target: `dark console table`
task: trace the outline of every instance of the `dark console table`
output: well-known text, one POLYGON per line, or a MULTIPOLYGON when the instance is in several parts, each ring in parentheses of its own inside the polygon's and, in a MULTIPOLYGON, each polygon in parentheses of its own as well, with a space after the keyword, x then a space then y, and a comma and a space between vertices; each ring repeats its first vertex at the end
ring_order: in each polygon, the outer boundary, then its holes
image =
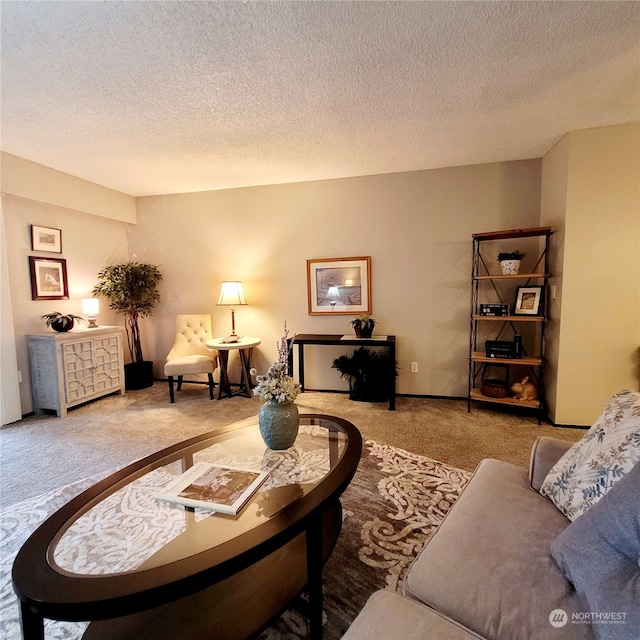
MULTIPOLYGON (((396 335, 389 335, 384 339, 376 338, 375 336, 370 339, 364 338, 344 338, 343 335, 323 334, 297 334, 293 339, 293 344, 298 346, 298 370, 299 380, 303 392, 305 387, 304 378, 304 345, 347 346, 353 346, 388 347, 390 351, 390 358, 395 364, 396 358, 396 335)), ((396 389, 395 386, 395 376, 390 376, 389 383, 389 410, 395 410, 396 389)), ((293 349, 289 350, 289 372, 293 371, 293 349)))

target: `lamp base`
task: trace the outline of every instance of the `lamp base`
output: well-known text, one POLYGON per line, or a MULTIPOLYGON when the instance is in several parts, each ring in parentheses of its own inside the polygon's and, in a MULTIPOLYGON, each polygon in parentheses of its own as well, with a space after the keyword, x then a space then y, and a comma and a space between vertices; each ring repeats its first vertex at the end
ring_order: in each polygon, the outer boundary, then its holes
POLYGON ((98 328, 98 326, 96 322, 96 318, 93 318, 89 317, 88 320, 89 321, 88 328, 98 328))
POLYGON ((241 338, 236 334, 233 334, 221 339, 221 343, 225 344, 229 344, 238 342, 241 338))

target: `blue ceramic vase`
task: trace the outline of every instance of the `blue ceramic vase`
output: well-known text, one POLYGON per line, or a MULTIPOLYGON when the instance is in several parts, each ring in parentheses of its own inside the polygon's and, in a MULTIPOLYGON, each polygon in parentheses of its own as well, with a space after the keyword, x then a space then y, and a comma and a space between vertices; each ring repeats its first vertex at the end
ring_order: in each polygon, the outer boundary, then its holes
POLYGON ((296 405, 292 402, 279 403, 273 400, 265 403, 260 410, 258 415, 260 432, 265 443, 270 449, 277 450, 282 450, 290 448, 293 444, 297 436, 299 427, 299 413, 296 405))

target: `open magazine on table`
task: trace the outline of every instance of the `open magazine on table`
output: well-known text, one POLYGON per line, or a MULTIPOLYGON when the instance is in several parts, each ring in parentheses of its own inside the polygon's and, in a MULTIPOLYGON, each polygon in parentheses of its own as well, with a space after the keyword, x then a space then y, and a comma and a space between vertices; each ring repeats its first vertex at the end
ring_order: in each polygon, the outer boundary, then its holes
POLYGON ((199 462, 168 484, 161 493, 155 496, 156 500, 181 504, 189 507, 200 508, 233 515, 238 513, 269 475, 269 471, 259 471, 237 467, 199 462))

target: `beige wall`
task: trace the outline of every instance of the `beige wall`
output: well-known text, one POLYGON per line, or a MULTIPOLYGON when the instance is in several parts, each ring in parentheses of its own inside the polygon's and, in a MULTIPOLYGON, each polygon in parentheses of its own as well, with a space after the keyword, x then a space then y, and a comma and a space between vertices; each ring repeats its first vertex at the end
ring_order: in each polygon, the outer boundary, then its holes
POLYGON ((545 326, 545 401, 550 419, 555 420, 557 397, 558 367, 560 352, 560 330, 562 314, 563 268, 568 162, 568 137, 566 136, 545 155, 542 165, 541 224, 549 226, 553 229, 549 244, 550 257, 549 262, 549 273, 547 298, 548 306, 547 314, 548 320, 545 326))
POLYGON ((552 309, 550 368, 555 384, 551 407, 552 419, 559 424, 590 424, 596 419, 608 397, 624 387, 638 388, 638 351, 640 344, 640 125, 624 126, 571 132, 544 158, 541 224, 554 224, 559 231, 554 249, 554 261, 559 268, 557 284, 562 300, 561 315, 558 303, 552 309))
MULTIPOLYGON (((237 331, 264 339, 255 362, 262 371, 276 355, 275 345, 286 319, 292 333, 351 333, 350 316, 308 316, 307 307, 306 259, 371 255, 373 316, 379 322, 378 333, 397 335, 399 368, 398 389, 399 393, 466 396, 470 294, 471 233, 538 225, 541 162, 533 160, 425 171, 137 199, 137 225, 130 227, 129 245, 132 259, 159 264, 164 275, 161 304, 145 328, 146 355, 156 362, 156 376, 172 343, 174 318, 177 313, 211 312, 216 335, 230 332, 230 309, 215 306, 222 279, 242 280, 249 305, 236 310, 237 331), (419 362, 419 374, 410 374, 410 361, 419 362)), ((330 362, 345 349, 309 348, 307 355, 307 385, 312 388, 345 388, 330 362)))
MULTIPOLYGON (((128 259, 127 224, 120 221, 6 194, 3 198, 7 259, 10 278, 10 289, 14 320, 18 370, 22 376, 20 387, 20 400, 23 415, 32 410, 26 335, 48 330, 40 316, 52 311, 82 315, 81 302, 82 297, 91 297, 90 292, 97 281, 96 273, 107 264, 123 261, 128 259), (69 300, 44 301, 32 299, 28 256, 32 255, 43 257, 62 257, 67 261, 69 300), (31 251, 31 223, 62 229, 62 254, 55 254, 31 251)), ((101 325, 112 324, 123 325, 122 318, 115 315, 103 302, 98 320, 101 325)), ((3 376, 18 376, 17 371, 3 371, 3 376)))
POLYGON ((3 194, 10 194, 48 204, 102 216, 130 223, 135 223, 135 199, 130 196, 30 161, 2 152, 0 166, 1 189, 3 194))
MULTIPOLYGON (((21 377, 20 400, 23 415, 32 410, 30 378, 26 335, 47 331, 41 316, 52 311, 82 315, 81 298, 88 297, 97 280, 96 275, 106 264, 128 260, 127 223, 135 223, 135 198, 3 152, 1 156, 1 188, 3 203, 6 247, 14 325, 18 371, 2 369, 2 378, 21 377), (52 301, 32 300, 28 257, 32 255, 43 257, 58 257, 66 260, 69 290, 69 299, 52 301), (31 250, 31 224, 62 229, 62 254, 57 254, 31 250)), ((117 316, 103 303, 100 311, 99 324, 123 324, 122 318, 117 316)))
POLYGON ((20 386, 18 378, 18 372, 13 313, 10 291, 10 278, 7 255, 7 246, 5 234, 3 199, 0 197, 0 345, 0 416, 2 425, 17 421, 22 417, 22 409, 20 399, 20 386))
MULTIPOLYGON (((250 305, 237 310, 237 327, 242 333, 263 338, 255 363, 262 371, 275 356, 275 346, 285 319, 294 333, 350 333, 349 316, 317 317, 307 315, 306 259, 371 255, 373 315, 379 322, 379 332, 398 335, 399 393, 453 396, 466 396, 471 246, 472 232, 551 224, 555 232, 551 238, 551 286, 555 288, 547 331, 546 394, 552 417, 559 424, 591 424, 610 395, 624 386, 638 388, 638 346, 640 342, 640 127, 635 125, 569 133, 541 160, 526 161, 191 194, 141 198, 136 201, 138 225, 95 214, 129 198, 78 182, 84 209, 69 208, 37 199, 75 189, 71 176, 45 170, 49 187, 35 198, 10 193, 25 188, 34 167, 2 158, 5 230, 19 369, 24 373, 20 391, 23 413, 31 410, 25 335, 44 330, 41 315, 53 310, 81 314, 80 300, 90 292, 103 265, 132 259, 157 263, 163 272, 162 301, 153 317, 143 322, 144 355, 155 361, 158 376, 172 339, 176 312, 212 312, 217 336, 230 331, 230 309, 215 306, 221 280, 241 279, 250 305), (28 264, 31 223, 61 228, 69 273, 70 301, 32 301, 28 264), (419 362, 419 373, 411 375, 409 362, 419 362)), ((307 352, 309 387, 344 388, 330 361, 345 350, 316 348, 307 352)), ((103 304, 99 324, 123 324, 103 304)))

